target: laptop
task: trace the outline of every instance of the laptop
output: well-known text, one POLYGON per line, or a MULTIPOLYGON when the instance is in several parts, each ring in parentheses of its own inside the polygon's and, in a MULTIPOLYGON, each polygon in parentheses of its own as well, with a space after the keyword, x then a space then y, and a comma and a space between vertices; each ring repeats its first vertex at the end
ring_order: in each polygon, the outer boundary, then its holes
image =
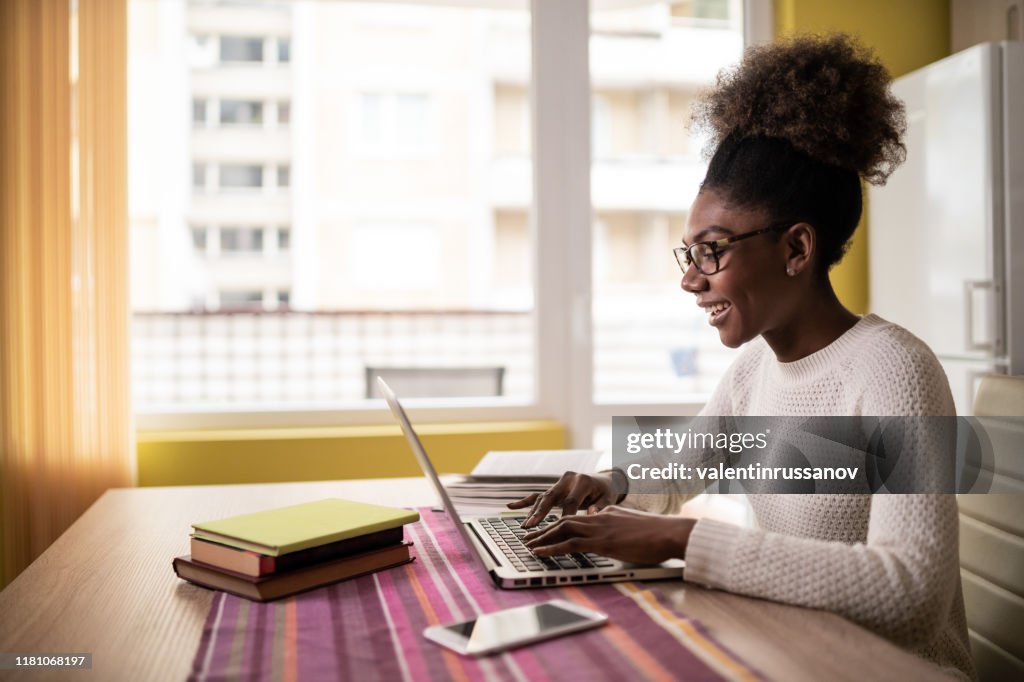
MULTIPOLYGON (((685 562, 675 559, 656 565, 633 564, 590 553, 567 554, 550 557, 538 557, 525 547, 521 539, 528 531, 520 527, 526 516, 486 516, 462 518, 451 501, 431 461, 400 402, 385 381, 378 376, 380 391, 401 428, 421 468, 439 496, 443 506, 467 547, 480 561, 498 587, 508 589, 544 587, 555 585, 601 583, 634 580, 681 579, 685 562)), ((556 521, 557 517, 549 516, 536 527, 542 528, 556 521)))

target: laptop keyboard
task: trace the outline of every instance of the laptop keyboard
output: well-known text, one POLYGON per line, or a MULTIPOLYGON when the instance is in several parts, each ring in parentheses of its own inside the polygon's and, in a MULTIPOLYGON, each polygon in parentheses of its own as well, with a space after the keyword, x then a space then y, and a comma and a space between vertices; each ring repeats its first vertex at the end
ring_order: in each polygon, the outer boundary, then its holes
POLYGON ((592 553, 575 553, 544 557, 536 556, 521 540, 527 533, 546 527, 558 519, 554 516, 549 516, 532 529, 524 529, 520 526, 527 517, 496 517, 479 519, 480 524, 517 570, 522 572, 540 570, 566 570, 587 569, 614 566, 615 562, 608 558, 592 553))

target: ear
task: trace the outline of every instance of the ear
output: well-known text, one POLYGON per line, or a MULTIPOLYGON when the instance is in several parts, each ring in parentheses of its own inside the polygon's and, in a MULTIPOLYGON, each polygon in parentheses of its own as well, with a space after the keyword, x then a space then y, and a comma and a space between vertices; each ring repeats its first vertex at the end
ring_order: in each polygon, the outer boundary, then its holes
POLYGON ((784 232, 781 240, 786 258, 786 272, 795 276, 810 270, 816 251, 816 231, 809 223, 801 222, 790 227, 784 232))

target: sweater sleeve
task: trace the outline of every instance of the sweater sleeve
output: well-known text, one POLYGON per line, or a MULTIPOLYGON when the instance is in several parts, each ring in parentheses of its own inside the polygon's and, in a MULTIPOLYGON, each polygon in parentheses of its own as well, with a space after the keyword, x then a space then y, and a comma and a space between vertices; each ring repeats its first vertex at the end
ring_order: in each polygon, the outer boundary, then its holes
POLYGON ((693 530, 686 553, 685 579, 715 588, 801 606, 829 610, 861 624, 898 643, 910 645, 927 639, 949 609, 959 580, 957 507, 954 495, 878 495, 872 499, 867 542, 852 545, 744 528, 709 520, 698 521, 693 530))

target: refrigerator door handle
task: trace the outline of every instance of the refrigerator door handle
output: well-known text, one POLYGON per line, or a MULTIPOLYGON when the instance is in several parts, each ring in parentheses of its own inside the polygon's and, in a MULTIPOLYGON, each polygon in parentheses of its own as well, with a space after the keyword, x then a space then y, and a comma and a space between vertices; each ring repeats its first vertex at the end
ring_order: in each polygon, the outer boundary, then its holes
POLYGON ((981 341, 974 340, 974 292, 979 289, 993 291, 993 282, 989 280, 964 280, 965 344, 966 349, 972 351, 982 351, 995 352, 995 340, 981 341))

